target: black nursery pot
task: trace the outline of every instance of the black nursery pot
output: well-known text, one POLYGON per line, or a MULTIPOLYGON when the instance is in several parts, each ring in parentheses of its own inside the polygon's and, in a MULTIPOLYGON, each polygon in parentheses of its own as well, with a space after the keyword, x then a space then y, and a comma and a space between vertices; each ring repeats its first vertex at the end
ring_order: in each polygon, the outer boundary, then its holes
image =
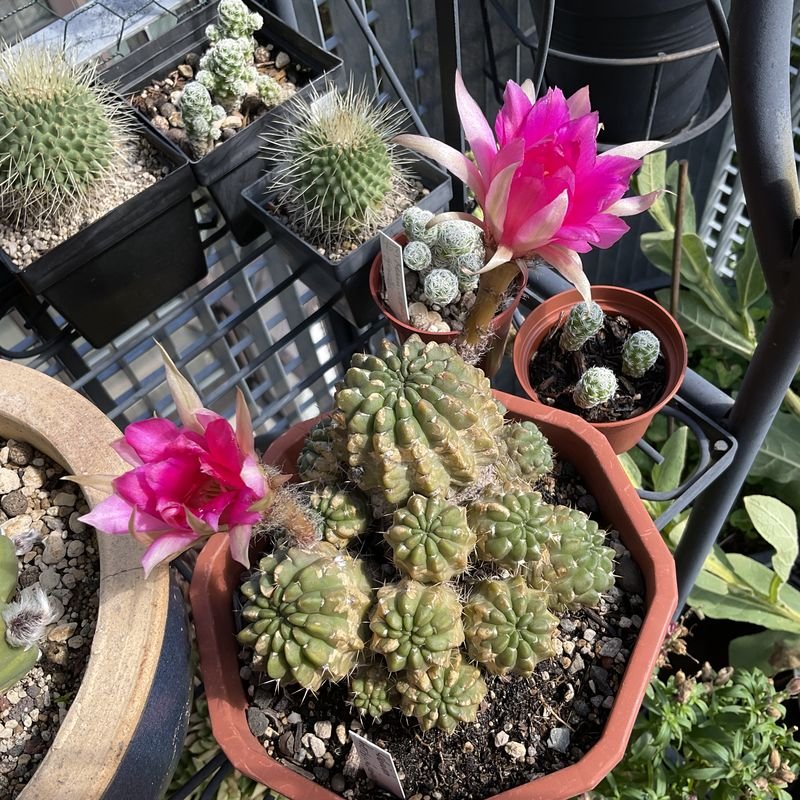
MULTIPOLYGON (((254 219, 270 232, 275 242, 282 247, 291 260, 295 271, 304 269, 301 280, 323 300, 331 297, 341 290, 344 298, 335 304, 336 311, 358 327, 372 323, 379 315, 380 311, 374 303, 369 290, 369 267, 380 249, 380 240, 377 234, 341 260, 334 262, 319 253, 316 248, 304 240, 271 211, 271 205, 277 193, 269 191, 271 175, 266 174, 245 189, 242 194, 254 219)), ((436 213, 446 208, 453 193, 449 176, 429 162, 414 155, 409 162, 409 171, 430 192, 416 203, 417 207, 436 213)), ((399 218, 382 230, 390 238, 402 230, 402 222, 399 218)))
POLYGON ((170 173, 54 248, 23 269, 17 266, 4 250, 0 249, 0 261, 32 294, 41 295, 94 347, 102 347, 208 273, 195 216, 192 194, 197 184, 185 156, 177 151, 140 115, 119 100, 124 112, 130 115, 134 133, 144 138, 158 151, 162 164, 171 167, 170 173))
MULTIPOLYGON (((704 0, 557 0, 550 46, 565 55, 549 54, 546 69, 548 84, 559 87, 568 95, 588 84, 593 108, 598 110, 604 127, 599 136, 601 142, 622 143, 645 138, 648 106, 657 65, 614 65, 579 62, 569 58, 566 54, 611 59, 651 58, 661 53, 674 54, 716 42, 716 35, 704 0)), ((716 54, 711 52, 663 64, 650 138, 663 138, 686 126, 701 106, 716 54)), ((537 23, 541 23, 546 5, 544 0, 533 0, 537 23)), ((727 11, 729 0, 722 2, 727 11)))
MULTIPOLYGON (((264 165, 257 157, 265 136, 285 114, 286 102, 271 109, 199 160, 188 159, 199 185, 207 187, 238 243, 242 245, 248 244, 263 231, 248 214, 241 195, 242 189, 257 179, 264 165)), ((112 83, 119 92, 127 96, 144 88, 152 81, 164 78, 181 63, 188 52, 202 54, 207 48, 206 27, 216 21, 218 2, 211 2, 195 10, 164 35, 132 52, 103 73, 103 80, 112 83)), ((247 7, 265 17, 264 27, 254 35, 260 45, 272 44, 276 51, 284 51, 305 69, 306 84, 299 88, 293 98, 308 99, 341 69, 342 60, 308 40, 254 0, 246 0, 247 7)))

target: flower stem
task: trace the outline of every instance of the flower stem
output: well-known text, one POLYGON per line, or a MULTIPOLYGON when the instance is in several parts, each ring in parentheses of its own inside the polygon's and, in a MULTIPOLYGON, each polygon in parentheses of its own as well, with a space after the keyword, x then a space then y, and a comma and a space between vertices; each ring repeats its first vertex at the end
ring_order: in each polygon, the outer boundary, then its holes
POLYGON ((516 262, 507 262, 481 275, 476 300, 466 319, 463 334, 463 341, 469 347, 477 347, 488 338, 491 333, 491 322, 496 314, 498 308, 514 278, 520 274, 520 269, 516 262))

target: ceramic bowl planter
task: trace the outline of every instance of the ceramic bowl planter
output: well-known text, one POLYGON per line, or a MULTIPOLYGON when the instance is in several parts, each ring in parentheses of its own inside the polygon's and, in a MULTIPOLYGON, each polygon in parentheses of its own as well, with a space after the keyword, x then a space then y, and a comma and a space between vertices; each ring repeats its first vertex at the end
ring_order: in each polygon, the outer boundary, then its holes
MULTIPOLYGON (((248 214, 240 192, 255 180, 263 170, 263 163, 257 156, 265 138, 283 114, 281 104, 269 110, 227 141, 217 146, 199 160, 188 159, 199 185, 207 187, 237 241, 243 245, 255 239, 263 230, 248 214)), ((218 2, 209 2, 190 13, 167 33, 133 52, 104 72, 102 77, 116 86, 118 91, 126 96, 147 86, 151 81, 163 78, 180 63, 188 52, 200 54, 207 49, 206 27, 216 21, 218 2)), ((264 18, 264 27, 254 35, 258 44, 271 44, 307 70, 307 82, 292 96, 299 100, 308 99, 341 69, 341 59, 309 41, 255 0, 247 0, 247 5, 264 18)))
MULTIPOLYGON (((90 658, 79 690, 43 761, 21 794, 20 800, 56 798, 63 800, 117 800, 124 797, 153 799, 162 796, 179 753, 189 713, 191 677, 187 625, 181 593, 170 582, 169 569, 160 568, 145 582, 140 565, 141 549, 130 537, 102 536, 96 537, 100 563, 99 612, 90 658)), ((118 429, 88 401, 64 385, 32 369, 0 360, 0 435, 27 442, 74 474, 119 474, 128 468, 108 445, 120 436, 118 429)), ((99 490, 85 489, 85 497, 91 507, 104 498, 99 490)))
MULTIPOLYGON (((495 393, 496 398, 507 407, 511 418, 535 421, 563 459, 580 466, 581 479, 588 490, 599 500, 603 517, 616 529, 644 575, 646 612, 640 634, 633 648, 613 706, 599 741, 576 764, 494 796, 493 800, 566 800, 594 787, 622 757, 677 598, 674 561, 605 439, 585 422, 563 412, 546 408, 507 394, 495 393)), ((241 566, 232 561, 224 534, 212 537, 199 556, 192 584, 191 596, 197 631, 201 666, 214 736, 236 769, 294 800, 336 800, 339 796, 271 759, 249 729, 246 716, 248 702, 239 673, 238 646, 235 638, 233 598, 240 581, 241 566)), ((318 419, 297 424, 277 440, 266 453, 265 460, 287 472, 293 472, 306 433, 318 419)))
MULTIPOLYGON (((335 262, 320 254, 316 248, 304 240, 283 222, 272 210, 271 205, 274 195, 269 193, 270 175, 265 175, 244 190, 243 194, 251 213, 271 234, 276 243, 285 249, 296 269, 304 268, 302 281, 318 294, 320 298, 328 298, 342 290, 344 298, 335 305, 336 310, 358 327, 369 324, 377 318, 378 310, 369 300, 369 276, 368 267, 380 249, 379 236, 374 236, 344 258, 335 262)), ((444 209, 452 196, 450 177, 428 161, 411 154, 407 166, 412 177, 420 181, 429 192, 416 204, 419 208, 436 213, 444 209)), ((390 237, 402 231, 402 223, 399 218, 382 230, 390 237)))
MULTIPOLYGON (((645 412, 627 419, 610 422, 589 423, 607 438, 616 453, 628 451, 641 439, 653 418, 678 391, 686 371, 688 354, 685 339, 679 325, 671 315, 656 302, 637 292, 613 286, 594 286, 592 290, 592 297, 601 307, 606 314, 620 315, 629 320, 635 330, 649 329, 659 338, 666 368, 665 388, 657 402, 645 412)), ((526 395, 536 402, 541 402, 530 380, 529 367, 533 356, 544 339, 581 298, 577 290, 572 289, 549 298, 534 309, 520 328, 514 343, 513 360, 516 376, 526 395)))

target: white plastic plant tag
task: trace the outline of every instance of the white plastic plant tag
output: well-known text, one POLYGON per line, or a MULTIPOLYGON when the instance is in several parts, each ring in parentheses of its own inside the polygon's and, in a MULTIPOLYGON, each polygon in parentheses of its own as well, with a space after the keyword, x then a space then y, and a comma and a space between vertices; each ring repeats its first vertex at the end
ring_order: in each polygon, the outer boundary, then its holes
POLYGON ((360 765, 369 779, 379 786, 402 800, 405 800, 405 795, 392 757, 389 752, 350 730, 350 735, 360 760, 360 765))
POLYGON ((408 303, 405 284, 402 246, 381 231, 380 236, 382 259, 382 275, 386 302, 393 313, 402 321, 408 323, 409 319, 408 303))

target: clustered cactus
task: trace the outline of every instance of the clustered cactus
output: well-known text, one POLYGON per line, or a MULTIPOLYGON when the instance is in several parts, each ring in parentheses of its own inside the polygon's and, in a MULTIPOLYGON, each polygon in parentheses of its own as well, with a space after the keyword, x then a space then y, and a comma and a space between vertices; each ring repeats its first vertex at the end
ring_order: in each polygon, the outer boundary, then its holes
POLYGON ((242 39, 249 40, 255 32, 261 28, 264 22, 263 17, 256 12, 251 12, 241 0, 220 0, 217 11, 217 22, 206 27, 206 36, 213 45, 224 39, 242 39))
POLYGON ((244 603, 239 641, 252 649, 252 664, 272 679, 316 691, 325 681, 349 683, 349 702, 357 713, 379 718, 395 708, 417 720, 424 731, 434 727, 450 734, 459 723, 474 721, 488 690, 480 671, 503 676, 531 676, 537 664, 555 654, 559 612, 598 605, 601 594, 613 585, 613 550, 604 544, 604 533, 581 511, 547 503, 535 487, 553 468, 553 452, 542 433, 530 422, 503 422, 504 410, 492 395, 487 379, 446 344, 423 343, 414 335, 400 347, 384 341, 376 355, 357 354, 337 390, 333 415, 311 429, 298 461, 301 485, 323 541, 277 549, 262 559, 258 570, 242 587, 244 603), (380 552, 385 543, 399 575, 384 583, 392 569, 389 563, 366 570, 358 551, 380 552), (469 568, 480 563, 484 580, 465 580, 469 568))
POLYGON ((200 69, 196 75, 196 80, 206 88, 224 110, 229 113, 237 110, 250 84, 254 84, 257 77, 257 73, 252 58, 252 52, 242 45, 242 39, 221 39, 208 50, 200 60, 200 69))
POLYGON ((221 135, 221 128, 213 124, 225 118, 226 112, 222 106, 213 104, 209 90, 201 82, 192 82, 185 87, 180 100, 180 108, 189 143, 196 157, 200 158, 210 150, 221 135))

